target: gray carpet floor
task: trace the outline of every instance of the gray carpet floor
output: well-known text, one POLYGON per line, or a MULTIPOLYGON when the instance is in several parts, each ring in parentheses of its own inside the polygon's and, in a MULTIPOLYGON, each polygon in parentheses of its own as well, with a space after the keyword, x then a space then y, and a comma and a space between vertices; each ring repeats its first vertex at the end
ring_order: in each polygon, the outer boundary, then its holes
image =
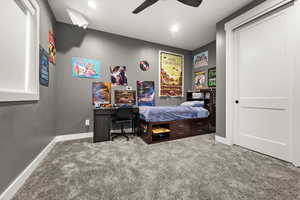
POLYGON ((140 138, 134 137, 128 142, 122 139, 112 142, 93 144, 89 140, 73 141, 58 143, 38 168, 34 172, 15 196, 14 200, 138 200, 249 200, 295 200, 300 199, 300 169, 289 164, 236 146, 231 147, 221 144, 215 144, 208 135, 203 135, 159 144, 147 145, 140 138))

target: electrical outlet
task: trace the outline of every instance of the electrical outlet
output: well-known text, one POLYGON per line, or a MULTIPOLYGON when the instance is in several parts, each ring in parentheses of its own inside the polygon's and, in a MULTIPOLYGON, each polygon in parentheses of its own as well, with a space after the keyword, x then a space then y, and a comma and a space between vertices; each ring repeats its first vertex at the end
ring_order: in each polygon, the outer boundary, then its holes
POLYGON ((85 121, 85 126, 90 126, 90 121, 91 120, 87 119, 85 121))

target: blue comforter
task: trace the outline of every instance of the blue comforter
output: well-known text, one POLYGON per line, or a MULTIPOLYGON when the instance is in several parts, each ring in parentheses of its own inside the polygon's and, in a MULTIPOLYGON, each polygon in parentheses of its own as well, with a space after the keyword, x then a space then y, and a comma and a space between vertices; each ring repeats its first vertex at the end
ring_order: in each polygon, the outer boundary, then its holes
POLYGON ((170 121, 186 119, 203 118, 207 118, 209 115, 209 111, 204 108, 200 107, 180 106, 158 106, 154 107, 143 106, 139 107, 140 117, 140 118, 148 122, 155 122, 170 121))

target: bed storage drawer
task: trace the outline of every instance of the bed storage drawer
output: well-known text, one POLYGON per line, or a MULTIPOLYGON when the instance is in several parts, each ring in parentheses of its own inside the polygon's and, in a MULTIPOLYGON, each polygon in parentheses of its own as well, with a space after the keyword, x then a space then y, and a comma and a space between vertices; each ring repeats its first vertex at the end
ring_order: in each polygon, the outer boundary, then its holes
POLYGON ((191 130, 191 135, 199 135, 207 133, 206 129, 208 128, 208 124, 207 121, 203 120, 195 120, 197 121, 193 121, 189 122, 192 124, 190 124, 191 130))
POLYGON ((176 122, 171 124, 171 133, 170 137, 175 139, 177 138, 181 138, 186 137, 190 135, 190 124, 186 121, 176 121, 176 122))

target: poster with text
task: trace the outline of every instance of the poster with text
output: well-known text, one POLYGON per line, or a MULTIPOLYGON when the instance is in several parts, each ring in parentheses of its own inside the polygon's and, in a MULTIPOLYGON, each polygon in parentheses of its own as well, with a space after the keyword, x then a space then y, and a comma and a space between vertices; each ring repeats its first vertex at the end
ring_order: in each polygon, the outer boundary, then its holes
POLYGON ((205 88, 206 86, 206 72, 204 71, 200 71, 198 72, 194 72, 194 88, 195 90, 199 90, 205 88))
POLYGON ((161 51, 160 52, 160 57, 159 55, 160 63, 160 79, 159 96, 168 97, 182 97, 183 95, 183 86, 184 74, 183 76, 184 70, 184 56, 178 54, 161 51))
POLYGON ((55 38, 53 32, 49 31, 48 37, 49 47, 48 46, 49 50, 49 61, 54 64, 56 64, 56 49, 55 38))
POLYGON ((94 105, 101 104, 110 104, 111 102, 111 83, 109 82, 93 82, 92 85, 92 95, 93 103, 94 105))
POLYGON ((111 81, 114 87, 115 86, 126 86, 128 85, 126 71, 126 66, 112 66, 114 67, 110 67, 111 77, 111 81))
POLYGON ((155 106, 155 85, 154 81, 137 81, 137 90, 138 106, 155 106))
POLYGON ((216 68, 212 68, 208 70, 208 86, 211 87, 216 87, 216 68))
POLYGON ((49 63, 48 54, 46 50, 44 48, 40 47, 40 55, 39 73, 39 77, 40 85, 42 85, 48 87, 49 85, 49 63))
POLYGON ((201 67, 208 66, 208 51, 203 51, 205 52, 202 52, 194 56, 194 62, 193 60, 194 65, 194 69, 195 68, 201 67))
POLYGON ((100 61, 84 58, 74 57, 72 59, 72 76, 74 77, 81 78, 85 78, 96 79, 100 78, 100 61))

